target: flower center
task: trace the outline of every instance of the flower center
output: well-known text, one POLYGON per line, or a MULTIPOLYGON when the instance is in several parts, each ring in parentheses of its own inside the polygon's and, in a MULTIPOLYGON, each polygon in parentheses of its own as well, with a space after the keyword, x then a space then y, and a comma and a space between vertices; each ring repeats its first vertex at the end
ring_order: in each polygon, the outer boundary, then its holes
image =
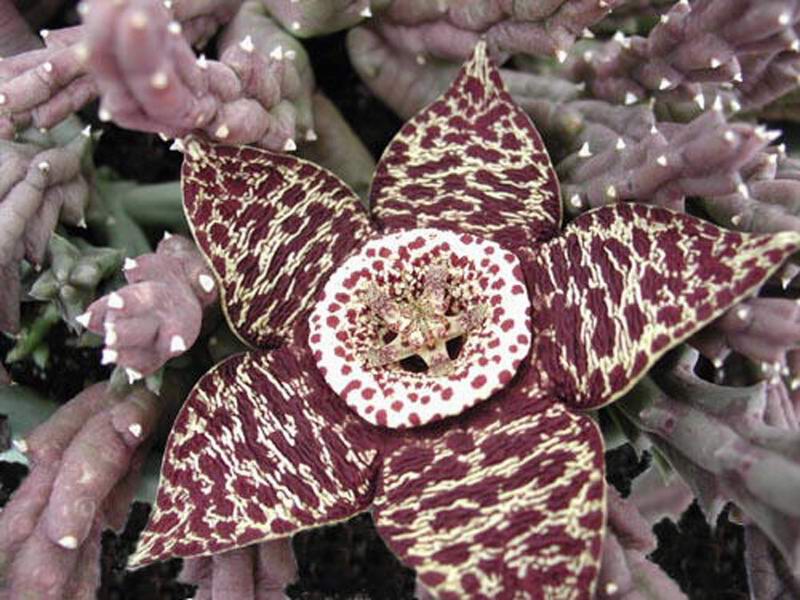
POLYGON ((510 381, 530 346, 530 307, 517 258, 493 242, 472 236, 430 229, 419 229, 386 236, 367 243, 360 253, 347 260, 330 278, 311 316, 309 342, 320 369, 329 385, 361 416, 374 424, 397 428, 417 426, 454 415, 487 398, 510 381))

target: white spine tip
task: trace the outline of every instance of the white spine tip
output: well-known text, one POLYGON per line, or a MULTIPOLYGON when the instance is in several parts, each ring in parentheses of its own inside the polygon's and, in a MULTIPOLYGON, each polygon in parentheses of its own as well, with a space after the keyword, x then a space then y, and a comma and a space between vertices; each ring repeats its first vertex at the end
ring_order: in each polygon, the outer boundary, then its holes
POLYGON ((248 53, 252 53, 255 48, 251 37, 252 36, 248 35, 239 42, 239 47, 243 50, 248 53))
POLYGON ((198 279, 200 286, 206 293, 210 293, 214 290, 215 284, 213 277, 206 274, 200 274, 198 279))
POLYGON ((46 40, 50 33, 51 32, 47 29, 42 29, 39 31, 39 35, 43 38, 42 39, 46 40))
POLYGON ((656 160, 657 164, 658 164, 663 167, 665 167, 669 164, 665 155, 660 155, 656 160))
POLYGON ((607 595, 612 595, 616 594, 619 590, 619 588, 617 584, 613 582, 608 582, 605 586, 605 591, 607 595))
POLYGON ((737 214, 738 215, 734 215, 731 219, 731 221, 734 226, 738 226, 740 225, 742 220, 742 216, 737 214))
POLYGON ((170 345, 170 353, 180 353, 186 351, 187 348, 184 339, 179 335, 175 335, 171 338, 170 345))
POLYGON ((7 103, 8 99, 6 95, 7 94, 4 94, 0 93, 0 105, 3 105, 7 103))
POLYGON ((615 147, 616 150, 623 150, 626 148, 626 144, 623 138, 621 137, 620 136, 617 140, 615 147))
POLYGON ((84 43, 78 43, 73 47, 73 51, 77 59, 80 63, 84 63, 88 60, 89 54, 88 46, 84 43))
POLYGON ((141 424, 137 423, 133 423, 128 427, 128 431, 136 438, 141 438, 143 429, 141 424))
POLYGON ((635 104, 638 100, 637 96, 631 92, 627 92, 625 95, 624 102, 626 105, 630 105, 635 104))
POLYGON ((86 229, 88 226, 85 217, 80 217, 82 218, 78 221, 77 225, 79 228, 86 229))
POLYGON ((283 151, 290 152, 296 150, 297 148, 295 141, 291 138, 288 138, 285 143, 283 147, 283 151))
POLYGON ((717 369, 721 369, 723 367, 724 363, 723 359, 719 357, 715 357, 712 362, 714 367, 717 369))
POLYGON ((658 88, 660 90, 665 90, 671 87, 671 81, 666 78, 662 78, 659 83, 658 88))
POLYGON ((782 26, 786 26, 790 24, 791 20, 791 15, 787 13, 782 13, 778 18, 778 24, 782 26))
POLYGON ((563 63, 567 60, 568 54, 565 50, 560 49, 558 50, 557 50, 555 54, 556 58, 559 63, 563 63))
POLYGON ((365 18, 369 18, 373 16, 372 13, 371 8, 368 6, 366 7, 360 11, 359 15, 365 18))
POLYGON ((577 155, 583 158, 590 157, 593 155, 592 154, 589 148, 589 144, 588 141, 583 143, 583 144, 580 148, 577 155))
POLYGON ((107 303, 109 308, 116 309, 120 309, 124 308, 125 303, 123 298, 120 294, 116 292, 112 292, 109 296, 109 298, 107 303))
POLYGON ((749 198, 749 191, 747 186, 745 183, 741 183, 737 185, 737 192, 741 195, 746 198, 749 198))
POLYGON ((208 68, 208 62, 206 57, 203 53, 196 59, 196 64, 199 68, 204 70, 208 68))
POLYGON ((298 21, 293 21, 290 26, 293 31, 298 31, 301 29, 301 25, 300 24, 298 21))
POLYGON ((579 194, 573 194, 570 199, 570 203, 573 207, 577 208, 581 207, 583 203, 581 198, 579 194))
POLYGON ((91 137, 92 129, 91 130, 91 125, 87 125, 81 130, 81 135, 87 138, 91 137))
POLYGON ((174 35, 178 35, 182 33, 182 27, 180 23, 176 21, 171 21, 168 25, 168 32, 174 35))
POLYGON ((223 124, 218 127, 214 134, 218 139, 225 139, 230 135, 230 131, 227 125, 223 124))
POLYGON ((595 37, 594 33, 590 30, 590 29, 586 28, 582 31, 582 37, 586 39, 594 39, 595 37))
POLYGON ((162 240, 168 240, 172 238, 173 237, 171 233, 169 231, 165 231, 163 236, 162 240))
POLYGON ((703 110, 705 107, 705 100, 704 96, 701 91, 701 93, 696 94, 693 99, 700 109, 703 110))
POLYGON ((66 549, 75 550, 78 546, 78 541, 76 537, 68 535, 63 537, 58 540, 58 545, 66 549))
POLYGON ((44 63, 43 62, 42 67, 45 72, 50 73, 53 71, 54 67, 52 63, 53 62, 48 61, 44 63))
POLYGON ((175 151, 183 153, 185 152, 185 146, 181 140, 177 138, 176 138, 171 145, 169 149, 175 151))
POLYGON ((317 134, 313 129, 310 129, 306 131, 305 136, 305 140, 309 142, 313 142, 317 140, 318 139, 318 135, 317 134))
POLYGON ((606 188, 606 192, 605 192, 607 197, 613 199, 617 197, 617 191, 615 186, 614 185, 610 185, 606 188))
POLYGON ((292 61, 295 60, 296 56, 296 52, 295 50, 287 49, 284 54, 287 59, 292 61))
MULTIPOLYGON (((143 377, 142 373, 132 368, 125 368, 125 372, 128 382, 132 385, 143 377)), ((141 426, 137 424, 136 425, 139 429, 139 433, 141 433, 141 426)), ((139 436, 134 433, 137 437, 139 436)), ((134 432, 131 430, 132 434, 134 432)))
POLYGON ((24 439, 20 438, 21 439, 13 439, 12 443, 16 450, 24 454, 28 452, 29 448, 28 444, 24 439))
POLYGON ((715 58, 711 58, 710 63, 709 62, 711 70, 712 69, 716 69, 720 67, 722 63, 719 59, 715 58))
POLYGON ((163 2, 163 6, 168 10, 169 10, 172 8, 173 4, 172 0, 164 0, 163 2))
POLYGON ((732 144, 736 141, 736 136, 730 129, 723 134, 725 141, 732 144))
POLYGON ((98 116, 99 120, 103 122, 107 122, 111 120, 112 119, 112 115, 111 114, 108 110, 104 108, 100 108, 98 112, 98 116))
POLYGON ((283 60, 284 56, 283 48, 281 45, 277 45, 270 53, 270 57, 277 61, 283 60))
POLYGON ((129 19, 130 25, 134 28, 139 30, 143 29, 147 26, 148 22, 148 17, 146 13, 140 10, 139 10, 130 15, 129 19))
POLYGON ((37 164, 37 168, 43 173, 48 173, 50 170, 50 166, 49 162, 45 161, 42 161, 37 164))
POLYGON ((90 311, 89 311, 77 316, 75 319, 78 324, 87 329, 91 320, 92 314, 90 311))
POLYGON ((168 77, 166 73, 162 71, 158 71, 151 76, 150 83, 153 88, 158 90, 162 90, 167 87, 169 82, 168 77))
POLYGON ((737 309, 736 314, 737 318, 743 321, 747 320, 750 314, 750 311, 748 307, 741 307, 737 309))
POLYGON ((112 364, 116 362, 118 357, 118 351, 111 349, 105 349, 102 351, 101 362, 102 365, 112 364))
POLYGON ((118 339, 118 336, 113 322, 104 324, 105 330, 104 344, 108 347, 115 345, 118 339))

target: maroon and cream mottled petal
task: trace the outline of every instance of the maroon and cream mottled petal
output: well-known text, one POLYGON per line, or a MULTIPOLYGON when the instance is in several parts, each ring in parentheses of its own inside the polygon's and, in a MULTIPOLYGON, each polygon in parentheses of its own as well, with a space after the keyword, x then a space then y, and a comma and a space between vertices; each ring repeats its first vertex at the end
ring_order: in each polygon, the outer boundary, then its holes
POLYGON ((591 418, 570 413, 563 405, 519 385, 498 400, 480 405, 468 413, 424 430, 408 430, 407 435, 396 435, 397 447, 386 452, 375 501, 376 526, 391 550, 418 573, 419 580, 440 600, 515 598, 541 598, 590 599, 598 572, 604 524, 603 442, 591 418))
POLYGON ((561 207, 558 181, 540 136, 526 114, 514 104, 497 71, 487 56, 485 42, 480 42, 469 62, 464 65, 453 84, 443 96, 406 123, 387 148, 379 162, 371 191, 371 203, 375 217, 383 227, 392 230, 432 227, 470 233, 492 240, 512 249, 530 242, 549 239, 558 233, 561 219, 561 207))
POLYGON ((314 298, 321 285, 339 264, 371 234, 371 226, 357 196, 335 175, 305 160, 256 148, 213 145, 197 140, 187 142, 182 174, 185 211, 195 238, 221 284, 224 309, 233 328, 244 341, 255 347, 272 346, 288 339, 313 305, 314 298))
POLYGON ((311 359, 290 346, 273 351, 235 355, 215 367, 194 387, 177 418, 167 443, 154 511, 130 562, 136 567, 170 557, 186 557, 222 552, 268 539, 281 538, 299 530, 345 519, 368 508, 372 498, 380 444, 375 430, 350 412, 325 384, 311 359))
POLYGON ((566 228, 562 236, 524 253, 533 309, 533 337, 532 362, 543 378, 543 386, 559 398, 580 409, 594 408, 613 401, 630 389, 660 356, 753 292, 800 246, 800 234, 789 232, 766 235, 750 235, 721 229, 707 222, 685 214, 639 204, 621 203, 584 213, 566 228))

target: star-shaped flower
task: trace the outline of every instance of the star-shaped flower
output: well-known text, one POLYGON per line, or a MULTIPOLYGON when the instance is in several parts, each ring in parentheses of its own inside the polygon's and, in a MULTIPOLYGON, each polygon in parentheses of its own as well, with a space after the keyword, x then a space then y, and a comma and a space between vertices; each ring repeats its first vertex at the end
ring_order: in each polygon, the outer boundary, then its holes
POLYGON ((800 244, 800 234, 748 235, 726 231, 691 216, 628 202, 585 212, 562 230, 558 182, 539 135, 526 115, 514 105, 481 43, 448 92, 403 127, 381 159, 371 190, 372 216, 363 211, 355 194, 331 173, 298 158, 251 148, 189 143, 183 169, 184 205, 197 242, 218 277, 226 315, 237 334, 254 349, 216 365, 194 388, 178 417, 168 442, 155 510, 132 562, 135 566, 170 557, 216 553, 344 519, 371 508, 379 533, 437 598, 591 598, 597 573, 604 526, 605 494, 601 437, 592 419, 580 412, 607 404, 629 390, 658 357, 755 290, 800 244))

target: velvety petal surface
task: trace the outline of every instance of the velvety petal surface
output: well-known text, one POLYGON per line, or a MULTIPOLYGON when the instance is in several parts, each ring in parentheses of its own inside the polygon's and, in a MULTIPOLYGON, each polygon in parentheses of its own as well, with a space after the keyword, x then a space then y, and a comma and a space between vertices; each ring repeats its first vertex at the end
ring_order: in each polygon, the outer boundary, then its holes
POLYGON ((190 394, 176 420, 167 443, 155 507, 132 561, 133 567, 174 556, 191 556, 222 552, 264 540, 284 537, 298 530, 345 519, 367 508, 372 498, 378 453, 376 430, 357 417, 330 391, 309 357, 289 346, 277 350, 236 355, 221 363, 201 379, 190 394))
POLYGON ((421 582, 440 600, 519 598, 590 599, 598 571, 604 523, 603 444, 599 433, 591 418, 570 413, 564 406, 521 385, 494 401, 478 406, 464 416, 445 421, 440 427, 417 430, 397 439, 396 449, 387 451, 375 501, 375 524, 390 548, 408 565, 416 569, 421 582))
POLYGON ((659 357, 758 288, 800 245, 800 234, 789 232, 766 235, 751 235, 724 230, 690 215, 639 204, 620 203, 586 212, 565 228, 563 236, 523 253, 533 307, 533 337, 532 362, 543 378, 542 386, 578 409, 594 408, 614 400, 631 388, 659 357))
POLYGON ((486 45, 481 41, 470 61, 466 63, 447 92, 406 124, 390 144, 379 162, 371 191, 371 203, 375 217, 383 227, 392 230, 430 227, 471 233, 500 243, 511 249, 529 242, 547 239, 557 234, 561 219, 560 195, 556 176, 539 134, 526 114, 514 104, 497 71, 486 54, 486 45))
POLYGON ((254 148, 213 145, 192 139, 187 144, 182 174, 185 211, 198 245, 207 258, 221 285, 224 309, 233 328, 244 341, 255 347, 274 345, 288 338, 310 309, 318 289, 346 256, 369 236, 371 227, 357 196, 335 175, 309 162, 292 156, 254 148))

